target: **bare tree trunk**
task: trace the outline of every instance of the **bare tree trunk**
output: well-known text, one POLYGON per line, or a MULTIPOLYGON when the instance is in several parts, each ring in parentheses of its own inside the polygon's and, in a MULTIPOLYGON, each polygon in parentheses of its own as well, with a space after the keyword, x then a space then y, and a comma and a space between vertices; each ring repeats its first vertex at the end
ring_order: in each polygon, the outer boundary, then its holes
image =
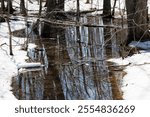
POLYGON ((110 17, 111 15, 111 0, 103 0, 103 15, 106 17, 110 17))
POLYGON ((47 0, 46 4, 47 8, 47 12, 49 12, 55 9, 56 7, 56 5, 55 0, 47 0))
POLYGON ((9 22, 9 18, 7 17, 6 16, 6 21, 8 25, 9 35, 9 45, 10 55, 13 55, 12 44, 12 37, 11 30, 9 22))
POLYGON ((12 6, 12 0, 7 0, 7 6, 8 14, 12 14, 14 10, 12 6))
POLYGON ((41 16, 42 8, 42 0, 39 0, 39 18, 41 16))
POLYGON ((7 11, 8 9, 8 14, 12 13, 10 11, 11 7, 10 9, 11 5, 11 1, 9 0, 7 2, 7 9, 8 7, 7 11))
MULTIPOLYGON (((4 0, 0 0, 1 4, 1 9, 0 14, 2 14, 6 11, 5 10, 4 0)), ((0 22, 5 22, 5 18, 2 17, 4 16, 0 16, 0 22)))
POLYGON ((141 41, 147 39, 148 39, 149 36, 148 31, 148 13, 147 4, 147 0, 126 0, 127 15, 128 21, 128 37, 127 44, 128 44, 132 41, 136 40, 137 41, 141 41))
POLYGON ((81 1, 77 0, 77 15, 76 19, 79 23, 80 17, 80 2, 81 1))
POLYGON ((116 2, 118 0, 115 0, 114 3, 112 12, 112 16, 114 16, 115 12, 116 2))
POLYGON ((5 7, 4 0, 1 0, 1 12, 4 13, 5 9, 5 7))
MULTIPOLYGON (((63 15, 58 13, 53 12, 51 12, 55 10, 59 11, 64 10, 64 4, 65 0, 47 0, 46 3, 47 9, 46 14, 47 12, 47 18, 49 18, 50 17, 54 19, 58 19, 62 20, 63 19, 63 15)), ((41 36, 46 38, 47 37, 51 36, 49 35, 50 33, 51 26, 50 25, 45 23, 42 29, 42 30, 41 34, 42 32, 41 36)))
POLYGON ((27 14, 25 6, 25 4, 24 0, 20 0, 20 13, 26 16, 27 14))
POLYGON ((87 0, 86 3, 90 3, 90 0, 87 0))
POLYGON ((64 0, 47 0, 46 3, 47 8, 47 12, 49 12, 55 10, 64 10, 64 0))

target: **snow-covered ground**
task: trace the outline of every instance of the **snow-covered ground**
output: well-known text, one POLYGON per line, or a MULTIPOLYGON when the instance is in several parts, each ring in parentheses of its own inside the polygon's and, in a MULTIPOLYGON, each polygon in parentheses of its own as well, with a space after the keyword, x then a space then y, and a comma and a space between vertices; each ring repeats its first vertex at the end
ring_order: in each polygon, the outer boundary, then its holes
MULTIPOLYGON (((140 54, 135 54, 132 56, 124 59, 119 58, 115 58, 108 60, 114 62, 120 65, 128 65, 125 69, 126 74, 123 79, 123 83, 121 88, 123 92, 123 98, 126 99, 150 99, 150 42, 141 43, 139 42, 133 42, 129 45, 132 47, 135 46, 146 49, 147 50, 142 50, 141 49, 140 54)), ((11 90, 11 80, 14 75, 17 75, 18 71, 18 65, 25 65, 26 67, 25 60, 26 58, 27 60, 27 52, 22 50, 21 49, 21 44, 24 44, 25 38, 22 38, 12 37, 13 41, 13 52, 14 56, 10 56, 9 53, 9 37, 7 23, 0 23, 0 99, 16 99, 12 93, 11 90)), ((85 4, 86 0, 82 0, 80 6, 81 10, 87 10, 93 8, 101 9, 102 7, 102 1, 98 0, 93 0, 93 5, 89 4, 85 4)), ((23 21, 12 21, 10 22, 12 31, 21 29, 25 28, 25 22, 23 21)), ((66 12, 68 10, 75 10, 76 3, 75 1, 77 0, 66 0, 65 8, 66 12)), ((34 5, 30 3, 28 4, 30 9, 28 10, 37 10, 39 7, 37 3, 36 1, 34 5)), ((124 7, 124 3, 123 1, 120 7, 118 3, 117 8, 122 8, 124 7)), ((16 1, 15 5, 18 6, 19 0, 14 0, 16 1)))
MULTIPOLYGON (((5 21, 5 23, 0 23, 0 99, 16 99, 14 95, 13 96, 11 89, 12 91, 11 83, 12 77, 18 74, 18 69, 23 66, 27 67, 30 66, 34 66, 38 65, 39 66, 41 64, 37 63, 38 64, 32 63, 28 64, 24 61, 28 58, 27 55, 27 51, 25 51, 21 49, 23 44, 25 44, 26 38, 24 38, 16 37, 12 36, 12 42, 13 56, 10 56, 9 53, 9 34, 8 25, 5 21)), ((13 20, 8 23, 10 23, 11 31, 13 31, 23 29, 26 27, 25 24, 24 18, 20 16, 16 16, 16 18, 19 18, 23 21, 13 21, 13 20)), ((35 4, 34 8, 33 5, 34 4, 29 3, 31 10, 35 10, 38 9, 39 6, 35 4)), ((19 1, 18 0, 14 0, 17 2, 13 2, 15 6, 18 6, 19 1)), ((36 47, 33 45, 29 45, 30 49, 36 47)), ((14 19, 13 17, 12 19, 14 19)))
MULTIPOLYGON (((0 99, 15 99, 15 98, 11 91, 11 81, 12 77, 18 74, 18 70, 22 69, 20 68, 37 67, 42 67, 41 63, 26 63, 26 61, 24 60, 28 59, 27 52, 21 48, 25 45, 26 41, 26 38, 24 38, 16 37, 12 36, 12 42, 13 56, 10 56, 9 53, 9 33, 7 25, 7 23, 0 23, 0 59, 0 99)), ((25 28, 25 21, 10 21, 11 32, 12 31, 23 29, 25 28)), ((37 46, 29 42, 28 46, 28 50, 31 50, 37 46)))
MULTIPOLYGON (((15 99, 15 98, 11 91, 11 82, 12 76, 16 75, 17 73, 17 64, 24 60, 26 56, 26 52, 21 50, 20 49, 21 46, 20 45, 24 39, 22 38, 16 38, 12 37, 13 41, 12 42, 13 47, 13 52, 14 56, 10 56, 9 53, 9 34, 8 30, 7 23, 0 23, 0 67, 1 65, 0 70, 0 99, 15 99)), ((25 23, 21 21, 17 22, 18 23, 11 21, 13 22, 10 22, 12 32, 14 30, 16 30, 21 29, 25 27, 25 23)))
POLYGON ((123 92, 123 98, 128 100, 129 99, 137 99, 142 100, 140 99, 145 99, 149 100, 150 98, 150 41, 146 41, 148 42, 133 42, 129 45, 132 47, 136 47, 146 49, 144 50, 140 50, 140 52, 139 54, 135 54, 132 56, 130 57, 129 55, 128 57, 124 59, 120 58, 115 58, 107 60, 110 61, 117 63, 119 65, 127 65, 127 66, 124 71, 127 73, 123 78, 122 81, 122 86, 121 88, 123 92))

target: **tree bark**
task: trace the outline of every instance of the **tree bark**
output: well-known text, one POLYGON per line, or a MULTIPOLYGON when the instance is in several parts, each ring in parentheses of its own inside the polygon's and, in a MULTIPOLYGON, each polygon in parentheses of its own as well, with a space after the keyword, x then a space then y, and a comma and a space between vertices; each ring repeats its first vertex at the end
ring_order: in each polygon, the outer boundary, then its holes
POLYGON ((8 26, 9 34, 9 45, 10 55, 13 55, 12 44, 12 34, 10 25, 9 20, 8 16, 7 18, 6 16, 6 21, 8 26))
POLYGON ((42 0, 39 0, 39 15, 38 13, 39 17, 41 16, 42 8, 42 0))
POLYGON ((5 9, 5 7, 4 0, 1 0, 1 12, 4 13, 5 9))
POLYGON ((132 41, 136 40, 137 41, 141 41, 147 39, 148 39, 149 35, 148 34, 148 13, 147 4, 147 0, 126 0, 127 15, 128 23, 128 35, 127 44, 128 44, 132 41))
POLYGON ((7 0, 7 6, 8 14, 12 14, 14 11, 13 7, 12 6, 12 0, 7 0))
POLYGON ((77 14, 76 19, 78 23, 80 19, 80 2, 81 1, 77 0, 77 14))
POLYGON ((20 0, 20 13, 26 16, 27 14, 25 6, 25 4, 24 0, 20 0))
POLYGON ((49 12, 55 10, 64 10, 64 0, 47 0, 46 3, 47 8, 47 12, 49 12))
MULTIPOLYGON (((63 15, 62 17, 61 14, 53 12, 51 11, 57 11, 55 10, 59 11, 64 10, 64 1, 66 0, 47 0, 46 3, 47 9, 46 14, 47 12, 47 18, 51 17, 53 19, 63 19, 63 15)), ((52 26, 46 23, 44 23, 44 25, 42 29, 41 36, 45 38, 50 37, 50 33, 53 32, 51 30, 52 26)))
POLYGON ((86 3, 90 3, 90 0, 86 0, 86 3))
POLYGON ((112 12, 112 16, 114 16, 115 12, 115 9, 117 0, 115 0, 114 3, 112 12))
POLYGON ((103 0, 103 13, 104 17, 110 17, 111 15, 111 0, 103 0))

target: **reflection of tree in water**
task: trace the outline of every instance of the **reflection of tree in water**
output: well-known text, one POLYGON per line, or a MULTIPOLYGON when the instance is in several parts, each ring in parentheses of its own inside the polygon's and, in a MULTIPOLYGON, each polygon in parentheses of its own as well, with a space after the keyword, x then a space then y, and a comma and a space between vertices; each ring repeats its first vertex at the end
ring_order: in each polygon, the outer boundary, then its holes
MULTIPOLYGON (((14 79, 13 77, 13 81, 12 85, 14 94, 17 98, 18 99, 45 99, 43 100, 49 99, 47 100, 53 99, 57 100, 60 99, 64 99, 64 97, 62 89, 60 82, 59 76, 59 72, 57 67, 58 61, 58 53, 59 49, 57 44, 58 44, 57 38, 60 37, 60 39, 64 40, 64 31, 61 29, 56 29, 55 27, 51 33, 51 37, 46 39, 40 39, 34 40, 35 42, 38 46, 37 48, 30 51, 29 54, 30 60, 28 61, 36 62, 40 62, 46 65, 45 66, 45 67, 46 68, 33 71, 29 70, 19 74, 14 79)), ((64 60, 65 56, 63 57, 62 57, 60 62, 62 62, 64 60)), ((61 52, 65 53, 64 51, 61 52)))
MULTIPOLYGON (((114 57, 112 58, 117 57, 119 57, 118 53, 119 49, 117 45, 117 43, 118 43, 116 39, 118 37, 116 37, 118 33, 116 35, 116 28, 112 28, 104 27, 104 32, 105 44, 105 48, 106 46, 108 50, 106 50, 106 52, 109 58, 110 57, 114 57)), ((103 18, 103 21, 104 25, 112 25, 113 23, 113 19, 105 18, 103 18)), ((118 38, 119 40, 121 39, 119 38, 118 38)))
MULTIPOLYGON (((103 30, 102 28, 84 27, 69 27, 66 31, 66 41, 68 49, 68 51, 71 61, 71 63, 61 66, 62 71, 61 74, 61 81, 62 83, 65 96, 66 99, 112 99, 111 89, 109 79, 107 67, 105 61, 105 54, 104 45, 103 30)), ((91 17, 89 18, 81 18, 82 22, 86 22, 94 24, 102 24, 102 22, 101 18, 97 17, 91 17)))
POLYGON ((38 71, 28 71, 30 72, 22 73, 21 73, 17 76, 13 78, 12 83, 13 90, 14 94, 15 95, 17 99, 31 99, 29 100, 36 99, 43 99, 43 79, 40 78, 43 77, 43 73, 40 71, 36 72, 38 71))
MULTIPOLYGON (((20 73, 17 77, 13 78, 13 83, 12 83, 14 95, 19 99, 78 99, 114 99, 112 92, 115 89, 110 87, 112 86, 109 71, 105 59, 106 59, 105 48, 104 33, 103 28, 97 27, 86 27, 83 26, 79 27, 67 27, 66 30, 59 28, 51 27, 49 31, 50 38, 31 40, 38 45, 38 48, 30 53, 30 61, 34 62, 35 61, 41 62, 46 65, 45 69, 41 69, 37 71, 31 71, 20 73)), ((96 24, 103 25, 103 21, 102 21, 101 17, 95 17, 89 16, 91 17, 82 17, 80 20, 85 23, 92 24, 96 24)))

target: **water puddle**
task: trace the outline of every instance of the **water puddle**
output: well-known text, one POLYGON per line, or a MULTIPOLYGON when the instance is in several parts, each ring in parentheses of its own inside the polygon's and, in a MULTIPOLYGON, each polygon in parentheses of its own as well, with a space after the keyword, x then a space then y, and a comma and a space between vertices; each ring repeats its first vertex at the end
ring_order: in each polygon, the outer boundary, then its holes
MULTIPOLYGON (((13 92, 17 99, 26 100, 30 99, 31 100, 57 100, 61 99, 72 100, 77 100, 81 99, 85 100, 89 99, 96 100, 103 100, 122 99, 122 95, 120 90, 121 80, 124 74, 120 68, 113 69, 116 67, 111 63, 107 63, 106 59, 113 56, 118 57, 119 55, 118 53, 119 51, 116 39, 116 36, 112 37, 109 49, 106 46, 106 41, 104 38, 104 27, 84 27, 86 26, 76 27, 71 26, 64 29, 57 27, 52 27, 50 35, 52 36, 46 39, 42 38, 35 38, 30 39, 30 42, 34 42, 38 46, 35 49, 28 51, 29 58, 28 62, 41 62, 45 67, 38 69, 27 69, 19 72, 17 76, 12 78, 12 84, 13 92)), ((96 24, 103 25, 103 21, 101 17, 82 17, 81 20, 82 22, 95 25, 96 24)), ((113 34, 113 28, 111 32, 113 34)))

